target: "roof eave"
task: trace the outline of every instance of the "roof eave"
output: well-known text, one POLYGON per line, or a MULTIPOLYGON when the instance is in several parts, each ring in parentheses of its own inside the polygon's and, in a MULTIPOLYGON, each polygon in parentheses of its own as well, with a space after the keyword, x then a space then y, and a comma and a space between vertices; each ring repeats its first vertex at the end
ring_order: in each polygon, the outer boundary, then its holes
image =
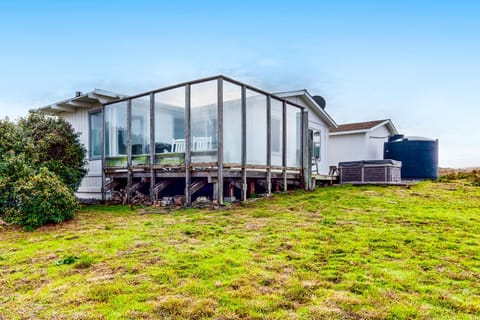
POLYGON ((56 114, 65 112, 69 113, 73 113, 79 108, 84 108, 89 109, 95 107, 101 106, 103 104, 114 101, 126 96, 105 90, 99 89, 94 89, 94 90, 69 99, 58 102, 42 107, 37 109, 46 112, 56 114))
POLYGON ((371 128, 367 131, 371 131, 380 127, 384 125, 386 125, 392 135, 397 134, 398 134, 398 132, 396 128, 391 120, 392 119, 386 119, 386 120, 371 128))
POLYGON ((338 126, 336 122, 333 119, 324 109, 319 106, 310 94, 305 88, 300 90, 290 91, 275 93, 275 95, 284 98, 288 97, 299 96, 303 98, 306 104, 310 106, 313 112, 314 112, 330 127, 337 128, 338 126))
POLYGON ((360 130, 356 130, 342 131, 330 132, 329 135, 331 136, 344 135, 353 134, 357 134, 364 133, 365 134, 371 130, 369 129, 362 129, 360 130))
POLYGON ((380 127, 386 125, 389 130, 392 136, 393 135, 398 134, 398 131, 391 120, 392 119, 387 119, 370 128, 365 129, 349 130, 332 132, 329 134, 333 136, 338 135, 344 135, 351 134, 366 133, 370 132, 380 127))

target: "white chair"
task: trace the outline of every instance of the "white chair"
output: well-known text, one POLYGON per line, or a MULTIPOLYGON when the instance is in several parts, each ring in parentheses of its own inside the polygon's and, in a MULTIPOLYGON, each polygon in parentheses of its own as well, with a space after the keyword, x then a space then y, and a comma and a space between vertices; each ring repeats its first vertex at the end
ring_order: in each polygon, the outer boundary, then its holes
POLYGON ((212 138, 211 136, 207 137, 195 137, 194 135, 193 140, 193 144, 192 151, 204 151, 211 150, 212 148, 212 138))
POLYGON ((180 153, 184 153, 185 151, 185 139, 172 139, 172 145, 171 152, 180 153))

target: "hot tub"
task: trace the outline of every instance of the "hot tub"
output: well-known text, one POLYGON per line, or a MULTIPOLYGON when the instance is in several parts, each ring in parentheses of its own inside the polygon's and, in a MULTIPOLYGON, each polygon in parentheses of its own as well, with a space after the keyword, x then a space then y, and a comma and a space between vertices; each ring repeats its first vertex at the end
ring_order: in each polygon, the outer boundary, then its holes
POLYGON ((341 184, 349 183, 352 184, 401 184, 401 161, 386 159, 384 160, 367 160, 343 162, 339 162, 339 180, 341 184))

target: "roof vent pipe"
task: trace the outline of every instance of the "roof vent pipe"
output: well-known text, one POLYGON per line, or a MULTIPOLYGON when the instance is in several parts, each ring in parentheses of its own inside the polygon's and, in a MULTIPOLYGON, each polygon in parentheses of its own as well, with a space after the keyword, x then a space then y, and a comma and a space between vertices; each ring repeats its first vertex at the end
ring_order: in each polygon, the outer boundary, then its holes
POLYGON ((80 91, 76 91, 75 93, 75 97, 78 97, 82 95, 82 92, 80 91))

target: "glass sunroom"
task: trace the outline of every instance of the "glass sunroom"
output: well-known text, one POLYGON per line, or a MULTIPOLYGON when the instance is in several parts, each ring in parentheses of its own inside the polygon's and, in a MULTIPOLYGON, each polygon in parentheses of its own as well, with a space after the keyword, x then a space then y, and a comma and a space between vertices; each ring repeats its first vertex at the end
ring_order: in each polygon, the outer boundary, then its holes
POLYGON ((128 190, 139 181, 148 182, 150 196, 154 199, 164 196, 184 194, 187 202, 200 195, 208 196, 222 204, 224 197, 245 199, 251 194, 285 190, 290 186, 306 186, 308 182, 308 161, 307 134, 308 116, 303 107, 287 101, 264 91, 223 76, 218 76, 180 84, 125 98, 103 105, 102 139, 103 193, 106 198, 113 187, 128 190))

